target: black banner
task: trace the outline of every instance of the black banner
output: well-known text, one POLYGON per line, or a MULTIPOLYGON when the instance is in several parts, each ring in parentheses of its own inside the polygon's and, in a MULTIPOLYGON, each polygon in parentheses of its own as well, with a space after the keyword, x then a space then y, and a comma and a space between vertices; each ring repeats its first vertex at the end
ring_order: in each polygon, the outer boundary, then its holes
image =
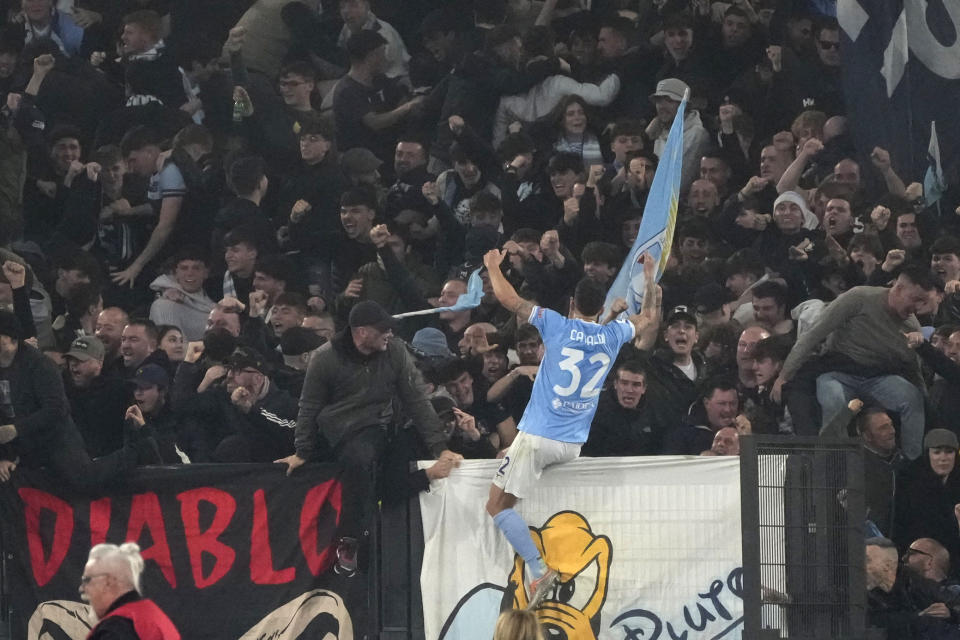
POLYGON ((956 115, 956 106, 960 100, 960 4, 953 0, 844 0, 838 3, 838 17, 842 30, 842 51, 846 103, 852 130, 858 148, 867 154, 877 145, 891 152, 896 169, 905 182, 923 179, 928 166, 928 150, 937 146, 944 166, 949 166, 960 151, 960 119, 956 115), (937 138, 931 146, 931 123, 936 123, 937 138))
POLYGON ((180 467, 145 469, 130 477, 123 488, 94 498, 72 496, 45 475, 18 470, 9 484, 0 485, 0 519, 7 562, 7 590, 14 609, 14 638, 83 640, 90 625, 77 590, 90 547, 101 542, 138 542, 146 564, 142 582, 143 592, 169 615, 185 639, 202 640, 324 638, 328 632, 340 640, 365 637, 367 582, 362 573, 352 578, 339 577, 330 569, 335 559, 335 530, 341 514, 341 485, 332 466, 307 466, 288 479, 277 465, 185 465, 180 467))

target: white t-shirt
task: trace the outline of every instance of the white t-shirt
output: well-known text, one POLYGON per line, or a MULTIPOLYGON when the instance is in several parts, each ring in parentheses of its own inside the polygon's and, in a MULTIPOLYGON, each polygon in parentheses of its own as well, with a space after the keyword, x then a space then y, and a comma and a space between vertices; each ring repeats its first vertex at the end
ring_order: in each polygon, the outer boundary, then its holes
POLYGON ((679 365, 675 364, 691 381, 696 380, 697 372, 695 363, 692 359, 688 365, 679 365))

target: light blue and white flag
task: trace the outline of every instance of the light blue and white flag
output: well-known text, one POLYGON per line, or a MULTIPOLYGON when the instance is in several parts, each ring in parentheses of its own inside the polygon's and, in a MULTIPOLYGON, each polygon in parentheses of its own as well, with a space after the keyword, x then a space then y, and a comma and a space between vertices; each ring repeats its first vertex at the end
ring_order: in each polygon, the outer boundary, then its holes
POLYGON ((646 251, 657 261, 656 280, 660 279, 666 266, 672 245, 677 218, 683 154, 683 127, 685 110, 689 96, 689 90, 681 102, 672 125, 649 192, 638 234, 628 256, 608 292, 605 303, 605 315, 609 313, 611 306, 616 299, 623 298, 627 301, 627 314, 638 314, 641 307, 645 282, 642 265, 638 261, 646 251))
POLYGON ((396 319, 400 319, 413 316, 426 315, 448 311, 460 311, 473 309, 480 305, 483 295, 483 283, 480 274, 481 269, 478 268, 471 273, 468 279, 468 290, 459 296, 455 304, 449 306, 426 309, 399 314, 392 316, 396 319))
POLYGON ((925 205, 930 206, 938 202, 942 197, 947 187, 942 166, 939 141, 936 128, 936 121, 931 121, 931 128, 930 139, 927 152, 929 165, 924 177, 923 186, 925 205))

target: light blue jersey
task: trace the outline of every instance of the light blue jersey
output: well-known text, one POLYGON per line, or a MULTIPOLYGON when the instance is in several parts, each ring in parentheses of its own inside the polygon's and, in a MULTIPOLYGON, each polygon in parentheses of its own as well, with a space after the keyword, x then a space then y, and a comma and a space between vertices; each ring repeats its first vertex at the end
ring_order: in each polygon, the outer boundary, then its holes
POLYGON ((622 345, 634 338, 635 330, 632 322, 621 320, 605 325, 579 320, 568 319, 549 309, 535 306, 528 321, 539 330, 545 347, 545 354, 535 378, 531 398, 517 427, 521 431, 562 442, 577 443, 586 442, 604 382, 622 345))

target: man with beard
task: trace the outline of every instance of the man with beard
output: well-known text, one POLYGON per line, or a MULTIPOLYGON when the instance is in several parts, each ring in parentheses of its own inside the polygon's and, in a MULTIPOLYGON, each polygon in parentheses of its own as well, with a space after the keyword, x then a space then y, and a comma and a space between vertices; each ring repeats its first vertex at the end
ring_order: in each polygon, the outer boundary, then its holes
POLYGON ((701 178, 696 180, 692 183, 687 196, 687 209, 688 215, 701 218, 710 219, 718 210, 719 205, 721 201, 719 197, 717 186, 709 180, 701 178))
POLYGON ((95 330, 95 335, 104 345, 104 368, 106 373, 119 375, 119 368, 122 362, 119 356, 123 330, 129 321, 129 316, 124 310, 117 307, 108 307, 98 315, 95 330))
POLYGON ((64 374, 64 386, 70 405, 70 412, 84 441, 87 451, 91 457, 103 456, 122 447, 124 434, 124 413, 127 394, 124 381, 119 377, 102 374, 104 363, 104 344, 94 336, 85 336, 75 339, 64 356, 67 368, 64 374))
POLYGON ((200 385, 196 386, 199 353, 191 350, 178 369, 174 384, 175 411, 187 421, 181 431, 190 437, 183 443, 186 452, 194 462, 269 462, 293 450, 293 431, 298 401, 278 388, 268 375, 269 367, 261 355, 249 347, 237 347, 223 365, 214 365, 207 370, 200 385))
POLYGON ((397 179, 387 192, 385 210, 385 214, 388 219, 392 219, 403 210, 409 209, 422 211, 427 206, 422 193, 424 183, 434 180, 433 176, 427 171, 428 152, 426 144, 413 136, 407 135, 399 140, 395 148, 394 161, 394 172, 397 179))

